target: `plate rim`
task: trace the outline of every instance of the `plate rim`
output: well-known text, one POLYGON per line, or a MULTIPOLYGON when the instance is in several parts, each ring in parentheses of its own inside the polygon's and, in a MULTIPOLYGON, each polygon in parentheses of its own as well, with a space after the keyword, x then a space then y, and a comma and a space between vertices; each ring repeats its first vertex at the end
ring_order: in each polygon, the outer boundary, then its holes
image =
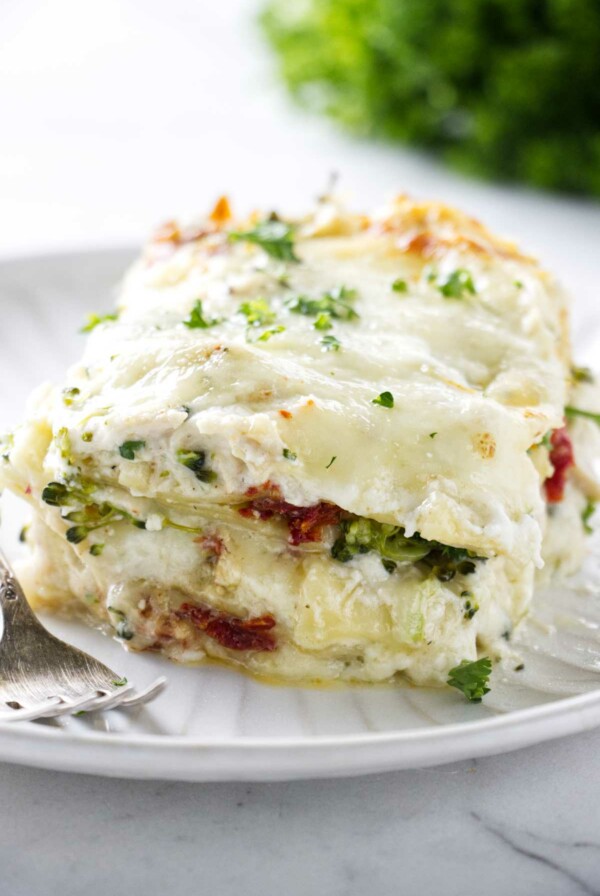
MULTIPOLYGON (((78 732, 29 723, 0 722, 0 760, 36 767, 119 777, 190 781, 261 781, 324 777, 340 777, 445 764, 470 758, 502 753, 585 731, 600 725, 600 686, 590 691, 480 719, 413 728, 345 734, 271 737, 241 736, 233 738, 107 732, 86 730, 78 732), (446 748, 441 755, 439 747, 441 742, 446 748)), ((135 246, 124 243, 112 245, 88 245, 0 255, 0 268, 31 262, 65 263, 91 256, 135 255, 135 246)))
POLYGON ((93 731, 82 734, 26 723, 0 722, 0 760, 41 768, 114 777, 198 782, 237 781, 274 781, 355 776, 397 770, 433 766, 507 752, 600 727, 600 687, 586 693, 480 720, 399 731, 349 735, 315 735, 311 737, 201 739, 182 736, 126 734, 93 731), (447 747, 440 757, 438 747, 441 740, 447 747))

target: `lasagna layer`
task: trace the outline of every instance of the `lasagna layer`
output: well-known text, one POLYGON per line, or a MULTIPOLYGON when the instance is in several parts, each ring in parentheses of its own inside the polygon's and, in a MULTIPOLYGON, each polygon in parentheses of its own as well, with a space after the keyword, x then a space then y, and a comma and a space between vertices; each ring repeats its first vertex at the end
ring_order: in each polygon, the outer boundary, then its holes
POLYGON ((158 650, 181 662, 212 656, 262 674, 295 681, 343 678, 379 682, 402 672, 418 683, 440 683, 460 661, 495 655, 526 612, 540 567, 573 569, 582 555, 591 499, 597 495, 598 397, 586 374, 572 374, 564 296, 551 277, 520 252, 456 210, 401 198, 373 217, 349 214, 328 198, 303 220, 257 215, 237 221, 223 199, 207 218, 193 225, 168 224, 157 234, 124 280, 115 314, 89 320, 90 338, 83 358, 59 388, 44 386, 33 397, 26 422, 8 439, 0 467, 0 482, 28 499, 33 508, 27 588, 38 605, 82 614, 109 627, 131 648, 158 650))

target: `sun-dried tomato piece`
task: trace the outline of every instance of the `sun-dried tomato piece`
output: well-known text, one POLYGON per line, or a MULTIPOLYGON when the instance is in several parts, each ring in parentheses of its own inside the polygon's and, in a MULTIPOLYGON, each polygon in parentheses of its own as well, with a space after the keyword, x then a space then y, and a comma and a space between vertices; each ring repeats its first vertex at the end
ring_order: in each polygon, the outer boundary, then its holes
POLYGON ((245 620, 232 614, 189 603, 183 603, 175 614, 179 618, 190 622, 224 647, 232 650, 269 651, 276 649, 276 640, 271 631, 276 626, 276 621, 273 616, 267 614, 260 617, 249 618, 245 620))
POLYGON ((551 448, 549 458, 554 470, 552 476, 545 481, 546 498, 549 503, 558 503, 563 499, 567 473, 568 469, 574 465, 573 445, 565 427, 553 431, 550 438, 551 448))
POLYGON ((315 505, 304 507, 293 505, 280 499, 266 496, 254 499, 245 506, 239 509, 239 513, 246 518, 257 518, 264 521, 277 516, 282 518, 287 523, 290 535, 290 543, 295 546, 308 542, 313 542, 321 540, 322 530, 325 526, 338 524, 345 514, 341 508, 334 504, 326 502, 320 502, 315 505))

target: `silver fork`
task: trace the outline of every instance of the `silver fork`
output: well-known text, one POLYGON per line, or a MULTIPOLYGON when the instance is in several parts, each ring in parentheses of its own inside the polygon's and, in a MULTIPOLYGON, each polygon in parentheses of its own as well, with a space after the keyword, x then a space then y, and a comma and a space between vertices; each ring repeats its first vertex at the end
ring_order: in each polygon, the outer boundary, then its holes
POLYGON ((78 713, 130 708, 150 701, 164 689, 167 679, 161 678, 143 692, 135 692, 133 686, 97 660, 51 635, 34 615, 8 562, 0 550, 0 608, 2 612, 3 628, 0 644, 0 721, 34 720, 78 713))

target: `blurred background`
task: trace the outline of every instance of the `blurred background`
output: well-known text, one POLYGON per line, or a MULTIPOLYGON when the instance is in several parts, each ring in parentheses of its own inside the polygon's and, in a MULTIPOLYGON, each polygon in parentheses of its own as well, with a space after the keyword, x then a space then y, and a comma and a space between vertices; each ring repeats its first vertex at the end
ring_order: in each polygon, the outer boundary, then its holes
POLYGON ((355 206, 379 203, 397 190, 450 201, 487 220, 497 230, 518 237, 591 301, 590 279, 597 279, 596 255, 600 226, 600 11, 597 0, 276 0, 102 0, 2 0, 0 14, 0 256, 95 246, 138 244, 155 224, 174 214, 202 211, 223 191, 242 209, 260 206, 300 209, 324 187, 331 172, 339 172, 341 189, 355 206), (539 191, 539 182, 563 192, 539 191))

